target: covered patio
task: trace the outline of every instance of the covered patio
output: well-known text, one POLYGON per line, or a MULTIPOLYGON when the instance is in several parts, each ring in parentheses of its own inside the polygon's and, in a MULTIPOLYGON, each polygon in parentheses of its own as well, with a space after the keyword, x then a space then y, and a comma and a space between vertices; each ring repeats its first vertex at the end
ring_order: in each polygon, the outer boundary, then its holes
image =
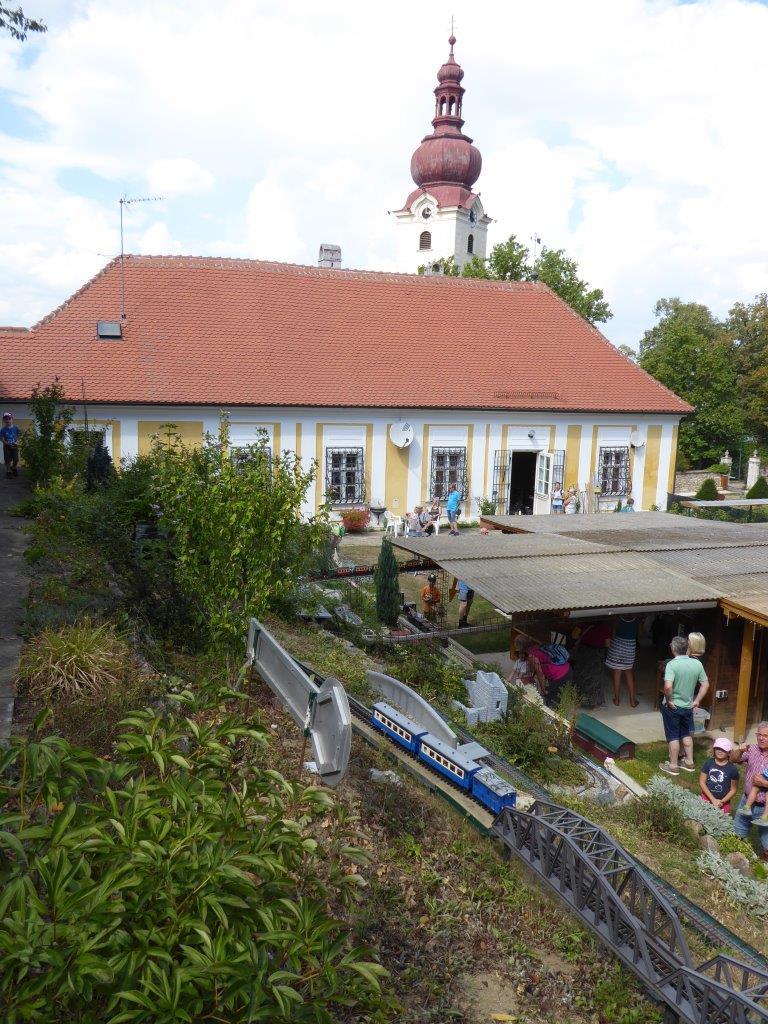
MULTIPOLYGON (((396 545, 469 585, 509 620, 510 645, 518 632, 548 643, 555 632, 569 635, 576 625, 612 622, 619 615, 638 615, 643 624, 636 663, 638 709, 629 708, 625 694, 620 708, 608 702, 590 710, 590 714, 640 743, 664 738, 656 706, 660 683, 659 664, 666 658, 670 636, 695 630, 705 634, 709 646, 705 662, 712 687, 705 703, 711 714, 710 729, 741 738, 765 715, 768 648, 762 637, 768 625, 768 525, 743 525, 708 521, 662 513, 637 513, 629 515, 492 516, 482 520, 489 533, 472 532, 454 537, 396 538, 396 545)), ((510 671, 509 652, 499 652, 481 656, 510 671)))

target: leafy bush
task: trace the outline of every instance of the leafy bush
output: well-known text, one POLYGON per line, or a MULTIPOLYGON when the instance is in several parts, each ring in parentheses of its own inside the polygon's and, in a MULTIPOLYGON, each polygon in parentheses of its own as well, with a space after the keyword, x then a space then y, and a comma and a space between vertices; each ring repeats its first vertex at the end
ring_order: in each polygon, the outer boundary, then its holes
POLYGON ((160 510, 159 525, 170 535, 175 580, 193 602, 197 629, 215 642, 241 645, 249 616, 262 617, 266 611, 289 603, 311 553, 327 536, 327 525, 321 516, 308 524, 301 521, 300 510, 315 471, 305 472, 297 455, 287 452, 269 457, 265 438, 250 447, 251 458, 230 455, 228 419, 222 415, 218 440, 208 437, 201 449, 190 450, 175 442, 155 446, 153 464, 160 510))
POLYGON ((717 844, 722 855, 737 852, 745 855, 748 859, 753 860, 755 856, 754 850, 749 842, 739 837, 735 834, 731 834, 719 839, 717 844))
POLYGON ((400 612, 400 593, 397 561, 390 540, 385 537, 380 548, 375 575, 376 601, 376 609, 379 620, 385 625, 391 628, 396 628, 400 612))
POLYGON ((342 521, 346 530, 352 533, 364 532, 370 520, 370 511, 365 508, 356 508, 345 510, 341 513, 342 521))
POLYGON ((35 484, 46 483, 62 471, 66 458, 65 436, 67 427, 74 417, 74 410, 64 404, 64 390, 57 377, 54 383, 42 389, 39 384, 33 389, 29 404, 34 422, 21 438, 21 455, 28 469, 30 481, 35 484))
POLYGON ((701 851, 696 859, 696 864, 701 870, 721 883, 726 899, 741 906, 748 908, 749 912, 760 917, 768 917, 768 885, 761 881, 745 877, 719 854, 709 851, 701 851))
POLYGON ((700 500, 717 500, 719 495, 715 481, 711 478, 707 478, 702 483, 695 495, 695 499, 700 500))
POLYGON ((466 690, 462 681, 466 671, 457 664, 446 660, 442 655, 442 651, 433 642, 421 641, 414 644, 402 644, 389 648, 386 654, 385 671, 418 691, 420 695, 432 703, 447 705, 454 699, 466 701, 466 690))
POLYGON ((676 804, 669 802, 662 794, 651 792, 639 799, 631 801, 622 810, 627 821, 650 834, 663 837, 675 844, 691 850, 697 848, 697 840, 682 810, 676 804))
POLYGON ((106 689, 120 685, 126 673, 130 655, 129 648, 110 623, 95 624, 87 617, 80 622, 57 630, 45 629, 29 641, 22 654, 18 672, 18 680, 34 698, 52 698, 59 701, 65 701, 102 694, 106 689))
POLYGON ((496 515, 497 511, 497 506, 496 502, 488 498, 476 498, 479 515, 484 517, 496 515))
POLYGON ((705 473, 706 472, 721 474, 730 474, 731 466, 726 463, 717 463, 712 465, 711 465, 705 469, 705 473))
POLYGON ((0 1010, 3 1021, 43 1020, 56 1024, 166 1024, 192 1020, 330 1022, 341 1012, 373 1021, 385 1018, 378 979, 386 972, 362 949, 349 946, 346 925, 328 912, 329 903, 342 908, 357 898, 360 880, 353 865, 363 859, 350 826, 326 790, 291 782, 263 767, 265 735, 222 701, 237 696, 219 691, 213 699, 194 699, 190 693, 177 694, 178 710, 162 718, 144 710, 126 720, 114 760, 103 760, 56 737, 12 738, 0 760, 0 947, 4 961, 0 981, 0 1010))
POLYGON ((719 840, 733 833, 733 823, 730 817, 708 803, 703 801, 695 794, 676 785, 662 776, 654 776, 648 783, 647 788, 649 792, 660 796, 680 810, 685 818, 698 822, 708 834, 719 840))
POLYGON ((764 476, 760 475, 752 486, 746 493, 746 498, 755 499, 768 498, 768 482, 764 476))

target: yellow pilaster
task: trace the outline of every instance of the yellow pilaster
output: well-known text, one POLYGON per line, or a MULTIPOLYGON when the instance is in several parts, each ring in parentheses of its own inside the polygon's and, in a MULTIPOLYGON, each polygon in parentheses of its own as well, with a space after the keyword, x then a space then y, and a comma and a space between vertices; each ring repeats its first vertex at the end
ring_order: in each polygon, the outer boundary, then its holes
POLYGON ((658 425, 648 427, 647 431, 642 499, 642 509, 647 511, 656 503, 661 445, 662 426, 658 425))

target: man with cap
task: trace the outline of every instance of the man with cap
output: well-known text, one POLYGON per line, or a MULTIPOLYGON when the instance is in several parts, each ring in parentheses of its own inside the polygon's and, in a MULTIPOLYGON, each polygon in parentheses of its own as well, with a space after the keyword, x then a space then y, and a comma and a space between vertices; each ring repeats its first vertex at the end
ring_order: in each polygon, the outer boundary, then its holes
POLYGON ((13 476, 18 476, 18 469, 19 453, 18 444, 21 431, 13 422, 13 416, 11 412, 5 412, 2 417, 3 423, 0 434, 3 444, 3 453, 7 479, 13 476))
POLYGON ((727 814, 731 814, 731 801, 736 794, 739 777, 738 767, 729 760, 734 745, 726 737, 717 737, 713 744, 713 756, 705 761, 701 768, 699 782, 701 798, 727 814))
POLYGON ((427 578, 427 583, 423 588, 421 592, 421 608, 423 616, 430 621, 435 621, 437 617, 437 611, 441 601, 441 594, 436 585, 437 578, 435 574, 430 574, 427 578))

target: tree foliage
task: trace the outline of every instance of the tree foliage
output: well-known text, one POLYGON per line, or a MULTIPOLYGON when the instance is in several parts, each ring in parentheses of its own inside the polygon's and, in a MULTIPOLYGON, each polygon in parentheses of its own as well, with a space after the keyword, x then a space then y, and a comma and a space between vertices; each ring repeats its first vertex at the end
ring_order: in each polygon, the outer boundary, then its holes
POLYGON ((25 15, 21 7, 13 8, 0 4, 0 30, 8 33, 14 38, 20 41, 24 41, 29 33, 43 33, 47 31, 47 26, 41 21, 29 18, 25 15))
POLYGON ((735 303, 729 313, 725 326, 731 338, 738 374, 742 400, 749 433, 763 446, 768 446, 768 294, 763 293, 756 296, 753 304, 735 303))
POLYGON ((705 465, 718 461, 727 447, 733 448, 745 430, 745 418, 739 392, 739 376, 729 333, 723 324, 715 318, 707 307, 696 303, 685 303, 676 298, 659 300, 654 311, 660 322, 645 333, 640 343, 639 360, 640 366, 683 399, 696 407, 696 411, 681 422, 679 445, 681 456, 691 464, 705 465))
MULTIPOLYGON (((460 271, 453 256, 435 261, 445 276, 486 279, 504 281, 543 281, 587 321, 593 324, 607 321, 613 315, 601 289, 593 289, 579 277, 579 269, 576 261, 569 258, 563 250, 554 250, 544 247, 539 256, 533 259, 527 247, 512 234, 507 241, 494 246, 487 261, 474 255, 460 271)), ((419 272, 423 273, 425 268, 420 266, 419 272)))
POLYGON ((134 711, 124 722, 113 757, 102 759, 55 736, 12 737, 0 756, 0 951, 0 1009, 3 1022, 44 1021, 54 1024, 176 1024, 183 1021, 252 1021, 331 1022, 341 1013, 372 1021, 387 1019, 378 980, 386 973, 367 951, 348 942, 346 924, 327 908, 345 909, 357 898, 360 880, 354 865, 364 860, 349 819, 326 790, 289 781, 265 765, 266 735, 234 707, 244 695, 205 686, 196 696, 185 690, 172 695, 167 714, 134 711))
POLYGON ((21 454, 28 469, 32 484, 46 484, 63 470, 66 458, 66 430, 74 417, 74 409, 65 404, 63 388, 57 376, 52 384, 42 388, 38 383, 33 390, 29 403, 34 422, 21 438, 21 454))
POLYGON ((386 626, 393 628, 397 627, 400 610, 400 595, 397 562, 391 543, 388 538, 384 538, 380 549, 377 566, 375 572, 376 608, 378 618, 386 626))
POLYGON ((266 433, 258 443, 234 453, 230 452, 228 419, 223 415, 218 438, 207 437, 202 448, 191 450, 183 447, 172 431, 155 445, 155 470, 161 527, 169 532, 177 582, 196 605, 198 624, 215 638, 238 644, 245 635, 248 620, 290 600, 295 592, 299 575, 314 549, 327 538, 327 524, 320 518, 304 524, 299 512, 315 471, 304 472, 299 458, 291 452, 269 455, 266 433))

